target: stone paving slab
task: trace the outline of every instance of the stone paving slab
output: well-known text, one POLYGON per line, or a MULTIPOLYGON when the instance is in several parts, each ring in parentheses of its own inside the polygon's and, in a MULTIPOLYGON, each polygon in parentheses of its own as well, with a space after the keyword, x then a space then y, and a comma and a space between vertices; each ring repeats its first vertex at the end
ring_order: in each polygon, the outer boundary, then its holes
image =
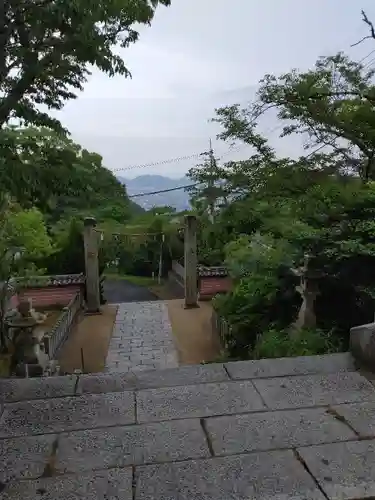
MULTIPOLYGON (((350 500, 375 496, 375 387, 356 372, 340 370, 336 373, 299 375, 297 367, 291 376, 266 378, 271 374, 281 374, 278 359, 274 367, 257 373, 247 371, 248 380, 230 380, 223 364, 189 366, 177 369, 131 373, 99 374, 44 379, 14 380, 2 394, 6 401, 0 414, 0 500, 63 500, 87 499, 128 500, 294 500, 322 500, 324 490, 328 498, 350 500), (85 394, 73 396, 75 389, 85 394)), ((164 348, 157 347, 156 355, 165 355, 164 348)), ((152 351, 151 342, 145 349, 152 351)))
POLYGON ((174 347, 172 329, 169 319, 166 303, 160 301, 152 302, 139 302, 119 304, 106 362, 106 371, 113 373, 137 371, 144 371, 148 369, 162 369, 178 367, 177 353, 174 347))
POLYGON ((119 392, 133 390, 136 388, 136 376, 132 373, 118 373, 100 373, 80 375, 77 386, 77 394, 98 394, 110 392, 119 392))
POLYGON ((333 410, 347 421, 361 437, 375 437, 375 402, 365 403, 350 404, 334 406, 333 410))
POLYGON ((145 365, 138 365, 133 363, 126 368, 126 367, 127 366, 120 362, 116 362, 115 364, 111 366, 110 371, 109 373, 107 370, 107 373, 119 374, 130 373, 145 371, 151 371, 156 370, 155 364, 155 366, 145 365))
POLYGON ((114 467, 122 467, 128 465, 146 464, 184 460, 194 458, 205 458, 210 456, 209 450, 205 435, 199 421, 200 420, 183 420, 144 425, 139 425, 82 431, 60 435, 56 459, 56 468, 59 473, 73 472, 80 473, 84 471, 114 467))
POLYGON ((74 394, 77 380, 77 376, 72 375, 70 376, 61 376, 21 379, 0 379, 0 402, 11 402, 36 399, 43 399, 66 396, 73 396, 74 394))
POLYGON ((219 415, 241 413, 261 410, 265 408, 251 381, 243 381, 241 382, 215 383, 169 388, 145 390, 137 392, 137 418, 139 422, 146 422, 188 418, 195 418, 219 415))
POLYGON ((312 478, 296 458, 291 451, 275 452, 191 461, 181 463, 141 467, 136 469, 137 486, 134 500, 251 500, 294 500, 298 499, 309 500, 324 500, 324 496, 318 489, 312 478))
POLYGON ((111 393, 96 395, 92 395, 44 400, 26 401, 18 403, 5 404, 3 413, 0 418, 0 437, 32 435, 33 434, 43 434, 82 429, 130 424, 135 422, 135 413, 134 394, 129 392, 111 393))
POLYGON ((231 378, 238 379, 266 378, 284 376, 332 373, 344 371, 355 371, 354 360, 350 353, 337 353, 328 355, 314 356, 306 356, 290 358, 265 359, 225 363, 225 365, 231 378))
POLYGON ((372 384, 358 373, 347 373, 344 372, 335 374, 317 375, 297 376, 288 378, 254 379, 253 382, 266 404, 271 409, 286 409, 296 407, 305 407, 346 403, 365 401, 375 401, 375 389, 372 384))
POLYGON ((147 372, 137 375, 137 388, 158 388, 178 386, 196 385, 205 383, 222 382, 230 380, 222 364, 209 364, 207 365, 197 365, 183 366, 178 368, 165 370, 154 372, 147 372))
POLYGON ((288 448, 356 439, 356 434, 345 424, 327 413, 324 408, 317 409, 291 410, 208 418, 205 423, 215 455, 227 455, 266 450, 288 448))
POLYGON ((131 469, 117 469, 119 470, 103 471, 80 476, 72 475, 42 479, 35 481, 24 481, 9 485, 2 494, 1 500, 69 500, 132 500, 132 473, 131 469))
POLYGON ((298 449, 298 452, 306 464, 309 470, 317 480, 325 493, 330 500, 336 500, 371 499, 375 497, 375 443, 372 441, 358 441, 352 442, 342 443, 305 448, 298 449))
POLYGON ((52 435, 24 437, 26 438, 13 438, 0 440, 0 483, 5 483, 11 480, 22 478, 37 478, 42 475, 52 451, 53 446, 56 436, 52 435))
POLYGON ((138 389, 157 388, 199 384, 204 383, 228 381, 229 378, 222 364, 209 364, 205 365, 192 365, 162 370, 131 373, 104 373, 81 375, 78 382, 77 389, 77 394, 88 393, 93 393, 116 392, 128 390, 138 389))

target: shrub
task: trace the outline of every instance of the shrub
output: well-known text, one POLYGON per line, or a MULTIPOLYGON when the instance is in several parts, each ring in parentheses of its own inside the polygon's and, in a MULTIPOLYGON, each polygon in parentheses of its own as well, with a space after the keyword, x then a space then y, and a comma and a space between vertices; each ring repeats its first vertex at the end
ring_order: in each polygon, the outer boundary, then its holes
POLYGON ((227 353, 233 358, 247 358, 254 346, 259 335, 268 330, 274 324, 278 330, 288 327, 296 317, 302 297, 295 291, 294 277, 287 274, 284 269, 279 268, 272 273, 268 273, 263 275, 255 274, 250 277, 242 278, 228 295, 218 296, 213 302, 214 309, 229 323, 230 328, 226 341, 227 353))
POLYGON ((252 354, 253 359, 305 356, 326 354, 340 351, 342 346, 338 340, 331 334, 318 329, 304 329, 298 332, 291 333, 285 330, 270 329, 259 336, 255 344, 252 354))

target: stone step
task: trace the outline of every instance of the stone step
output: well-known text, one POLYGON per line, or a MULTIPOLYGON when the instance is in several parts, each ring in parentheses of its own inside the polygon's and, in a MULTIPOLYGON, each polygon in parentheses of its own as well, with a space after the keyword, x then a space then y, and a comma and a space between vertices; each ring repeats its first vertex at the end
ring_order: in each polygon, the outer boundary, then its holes
POLYGON ((131 390, 193 385, 234 380, 262 379, 314 374, 326 374, 340 372, 355 371, 354 361, 350 353, 338 353, 328 355, 243 361, 224 363, 216 363, 201 365, 189 365, 161 370, 151 370, 134 373, 104 373, 22 379, 0 379, 0 403, 27 400, 53 398, 83 394, 93 394, 131 390))
POLYGON ((103 374, 0 381, 0 498, 6 500, 46 498, 57 500, 69 499, 158 500, 245 500, 294 500, 299 497, 309 500, 368 498, 375 496, 375 387, 356 371, 351 355, 344 353, 334 355, 189 366, 172 369, 131 374, 103 374))

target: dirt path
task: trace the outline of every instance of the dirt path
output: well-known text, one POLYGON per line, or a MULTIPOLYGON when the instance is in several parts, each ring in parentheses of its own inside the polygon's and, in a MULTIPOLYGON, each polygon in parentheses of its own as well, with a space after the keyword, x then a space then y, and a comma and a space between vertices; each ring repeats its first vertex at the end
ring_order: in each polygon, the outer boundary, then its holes
POLYGON ((216 335, 212 334, 211 321, 212 308, 210 302, 201 302, 199 308, 196 309, 184 310, 184 300, 172 300, 166 302, 172 327, 176 349, 177 348, 180 364, 197 364, 206 361, 213 361, 219 357, 220 353, 220 345, 216 335))
POLYGON ((117 310, 117 306, 106 305, 101 307, 102 315, 84 316, 75 327, 71 335, 64 345, 60 353, 59 358, 60 365, 62 370, 69 373, 73 373, 75 369, 82 369, 81 358, 81 348, 83 348, 85 368, 85 372, 100 372, 104 370, 107 353, 117 310))

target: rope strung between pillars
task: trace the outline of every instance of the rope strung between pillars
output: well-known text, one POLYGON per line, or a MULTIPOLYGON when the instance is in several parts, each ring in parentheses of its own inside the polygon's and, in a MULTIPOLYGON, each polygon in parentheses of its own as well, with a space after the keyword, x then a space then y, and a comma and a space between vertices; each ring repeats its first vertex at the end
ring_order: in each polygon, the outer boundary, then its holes
POLYGON ((136 232, 114 231, 97 227, 93 229, 98 235, 98 242, 99 250, 105 258, 107 268, 115 268, 118 272, 120 266, 127 267, 126 256, 133 251, 135 255, 138 252, 144 253, 140 260, 143 258, 145 272, 148 273, 147 266, 149 269, 149 274, 153 276, 157 272, 159 282, 161 282, 161 278, 163 266, 163 254, 166 237, 165 233, 162 231, 157 232, 153 231, 136 232), (149 260, 150 251, 156 258, 149 260))

